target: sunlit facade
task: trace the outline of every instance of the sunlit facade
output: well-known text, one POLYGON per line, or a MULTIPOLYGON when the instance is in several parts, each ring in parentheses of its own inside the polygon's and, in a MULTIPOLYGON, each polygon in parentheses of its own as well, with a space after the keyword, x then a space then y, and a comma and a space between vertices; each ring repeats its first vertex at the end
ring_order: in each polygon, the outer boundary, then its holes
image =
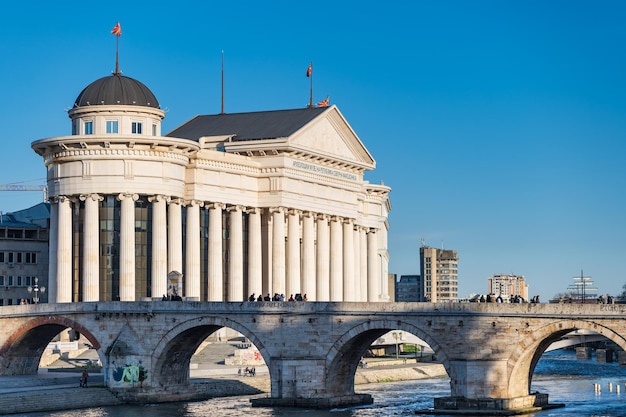
POLYGON ((197 116, 168 134, 161 135, 161 122, 165 115, 151 91, 139 81, 117 74, 94 81, 80 93, 68 114, 72 122, 72 135, 35 140, 31 146, 44 160, 51 206, 49 282, 50 302, 158 299, 174 293, 190 300, 215 301, 243 301, 251 295, 306 294, 310 301, 388 301, 387 285, 388 263, 387 239, 390 187, 365 182, 364 173, 375 168, 374 160, 336 106, 262 112, 197 116))

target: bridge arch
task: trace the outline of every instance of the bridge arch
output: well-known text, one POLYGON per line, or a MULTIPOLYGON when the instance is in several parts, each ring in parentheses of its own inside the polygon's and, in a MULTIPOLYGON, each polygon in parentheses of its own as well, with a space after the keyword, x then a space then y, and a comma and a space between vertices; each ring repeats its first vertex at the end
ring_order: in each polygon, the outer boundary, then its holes
POLYGON ((74 329, 87 339, 98 352, 99 357, 101 344, 97 337, 85 327, 75 320, 62 316, 47 315, 49 316, 40 316, 27 321, 11 334, 0 348, 0 374, 5 376, 14 375, 33 375, 37 374, 41 358, 48 344, 54 337, 67 328, 74 329))
POLYGON ((211 316, 202 316, 180 322, 166 333, 154 349, 152 356, 154 367, 151 371, 153 382, 162 386, 185 385, 189 384, 189 369, 191 358, 199 346, 207 337, 221 328, 228 327, 244 335, 258 349, 264 360, 268 363, 269 354, 264 344, 254 332, 247 327, 237 322, 227 318, 211 316))
POLYGON ((623 349, 626 350, 626 338, 609 327, 596 323, 598 322, 580 319, 582 320, 561 320, 550 323, 535 330, 522 340, 520 342, 513 352, 508 362, 508 366, 511 370, 508 385, 510 395, 515 396, 523 396, 529 394, 533 374, 538 361, 551 344, 572 331, 581 330, 588 330, 599 334, 614 342, 623 349))
POLYGON ((433 350, 450 376, 450 370, 448 357, 445 351, 429 332, 411 323, 401 320, 368 320, 351 328, 335 341, 328 352, 325 368, 325 375, 328 391, 340 395, 354 395, 354 378, 359 362, 364 354, 374 341, 389 331, 399 330, 416 335, 427 343, 433 350))

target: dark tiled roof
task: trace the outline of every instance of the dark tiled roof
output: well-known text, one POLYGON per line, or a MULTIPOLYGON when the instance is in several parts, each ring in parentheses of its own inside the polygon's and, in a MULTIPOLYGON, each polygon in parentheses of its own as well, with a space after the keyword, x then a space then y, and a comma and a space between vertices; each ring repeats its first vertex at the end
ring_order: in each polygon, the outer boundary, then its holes
POLYGON ((265 139, 288 137, 329 108, 305 108, 299 109, 241 113, 197 116, 169 133, 165 136, 194 140, 198 141, 200 137, 209 136, 236 135, 233 140, 237 141, 265 139))
POLYGON ((101 78, 93 82, 82 91, 75 100, 74 107, 78 107, 100 105, 132 105, 159 108, 159 104, 153 93, 142 83, 132 78, 123 76, 120 74, 113 74, 113 75, 101 78))

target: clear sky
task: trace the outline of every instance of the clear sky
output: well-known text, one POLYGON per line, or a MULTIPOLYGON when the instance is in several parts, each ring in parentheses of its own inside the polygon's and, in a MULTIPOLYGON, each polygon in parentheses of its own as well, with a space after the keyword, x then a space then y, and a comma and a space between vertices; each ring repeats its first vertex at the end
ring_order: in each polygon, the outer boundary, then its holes
MULTIPOLYGON (((600 292, 618 294, 626 280, 626 2, 620 1, 341 1, 335 2, 239 1, 11 2, 3 6, 1 54, 0 184, 36 180, 27 184, 44 184, 44 162, 29 147, 33 140, 72 133, 66 111, 84 87, 115 69, 115 37, 109 33, 117 21, 121 21, 120 70, 150 87, 167 113, 162 127, 166 133, 198 114, 214 114, 220 111, 221 50, 225 53, 226 86, 225 109, 229 113, 306 107, 309 96, 309 80, 304 76, 309 62, 313 62, 315 102, 330 96, 377 161, 377 169, 365 177, 371 182, 392 186, 389 243, 392 274, 418 274, 421 238, 429 245, 459 251, 459 296, 487 291, 487 277, 497 272, 525 275, 531 295, 540 294, 542 302, 565 289, 580 272, 592 277, 600 292)), ((0 211, 24 209, 41 201, 41 193, 0 192, 0 211)))

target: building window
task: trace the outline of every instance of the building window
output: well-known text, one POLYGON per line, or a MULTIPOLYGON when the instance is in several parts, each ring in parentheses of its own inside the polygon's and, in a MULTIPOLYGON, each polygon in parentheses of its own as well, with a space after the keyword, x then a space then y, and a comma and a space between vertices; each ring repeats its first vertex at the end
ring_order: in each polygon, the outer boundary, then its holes
POLYGON ((157 126, 156 124, 152 124, 152 136, 157 136, 157 126))
POLYGON ((22 263, 22 254, 23 253, 19 252, 17 253, 16 254, 16 262, 18 263, 22 263))
POLYGON ((135 134, 142 134, 142 123, 140 122, 132 122, 132 133, 135 134))
POLYGON ((9 286, 13 286, 13 276, 8 276, 8 281, 6 285, 9 286))
POLYGON ((118 121, 107 121, 106 124, 106 133, 109 134, 117 134, 118 132, 118 121))
POLYGON ((5 257, 4 252, 0 252, 0 262, 5 262, 5 257))
POLYGON ((12 252, 8 252, 8 261, 9 263, 13 263, 14 261, 14 253, 12 252))
POLYGON ((17 286, 22 286, 22 277, 20 276, 18 276, 16 282, 17 280, 16 285, 17 286))
POLYGON ((87 135, 92 135, 93 133, 93 123, 92 121, 88 121, 84 123, 84 134, 87 135))
POLYGON ((4 276, 0 276, 0 286, 4 286, 5 285, 5 281, 4 276))

